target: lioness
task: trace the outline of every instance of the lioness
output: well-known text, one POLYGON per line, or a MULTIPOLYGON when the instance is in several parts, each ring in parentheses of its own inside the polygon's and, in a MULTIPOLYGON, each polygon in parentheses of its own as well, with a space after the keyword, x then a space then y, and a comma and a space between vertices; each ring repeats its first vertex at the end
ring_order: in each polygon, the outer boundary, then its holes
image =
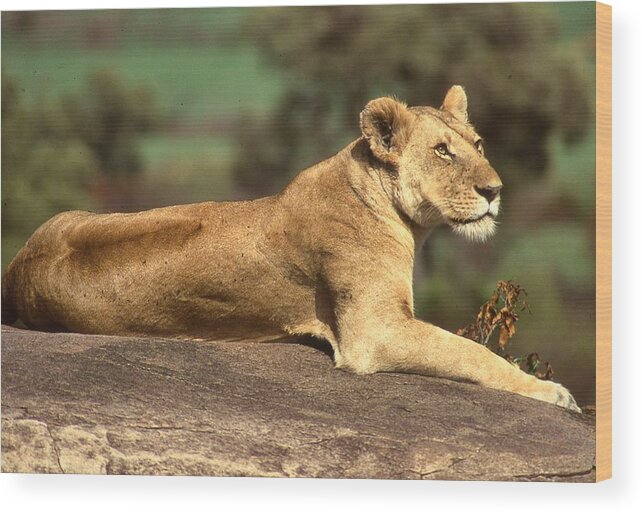
POLYGON ((561 385, 526 374, 481 345, 414 318, 412 276, 415 252, 431 229, 444 222, 469 239, 484 240, 494 233, 502 183, 484 155, 481 139, 467 120, 467 99, 462 86, 451 87, 441 108, 411 107, 387 96, 369 102, 361 114, 361 137, 329 159, 301 172, 279 195, 251 201, 174 206, 137 213, 100 215, 81 211, 60 213, 39 228, 9 265, 2 282, 3 316, 5 323, 19 318, 30 328, 106 334, 151 335, 210 340, 272 340, 295 335, 311 335, 330 342, 337 367, 363 374, 383 371, 416 373, 472 382, 534 398, 579 411, 571 394, 561 385))

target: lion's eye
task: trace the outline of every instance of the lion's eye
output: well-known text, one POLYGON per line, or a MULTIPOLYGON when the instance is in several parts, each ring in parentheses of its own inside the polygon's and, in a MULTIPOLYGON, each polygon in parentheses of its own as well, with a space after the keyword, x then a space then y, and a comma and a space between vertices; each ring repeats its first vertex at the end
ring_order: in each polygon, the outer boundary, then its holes
POLYGON ((449 152, 447 145, 444 143, 440 143, 434 147, 434 149, 437 155, 441 157, 445 157, 450 158, 454 155, 449 152))
POLYGON ((482 142, 481 138, 474 143, 475 147, 478 151, 480 153, 483 155, 484 155, 484 151, 482 142))

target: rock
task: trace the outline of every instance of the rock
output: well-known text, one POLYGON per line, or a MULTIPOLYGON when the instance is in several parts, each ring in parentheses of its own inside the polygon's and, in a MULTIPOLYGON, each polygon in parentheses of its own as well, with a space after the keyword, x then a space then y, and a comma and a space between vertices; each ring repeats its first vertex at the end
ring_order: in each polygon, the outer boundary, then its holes
POLYGON ((335 369, 327 352, 310 340, 302 343, 214 343, 147 338, 45 333, 2 327, 2 472, 16 472, 360 478, 485 480, 594 481, 595 431, 593 418, 537 401, 464 383, 413 375, 383 374, 360 376, 335 369))

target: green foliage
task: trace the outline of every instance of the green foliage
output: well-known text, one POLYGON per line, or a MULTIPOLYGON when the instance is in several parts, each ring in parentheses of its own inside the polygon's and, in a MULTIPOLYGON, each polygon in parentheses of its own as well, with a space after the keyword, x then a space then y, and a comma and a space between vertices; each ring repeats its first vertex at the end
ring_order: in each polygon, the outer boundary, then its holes
POLYGON ((566 195, 579 210, 579 214, 592 216, 595 208, 596 200, 596 185, 594 177, 596 141, 594 130, 589 130, 583 139, 574 145, 565 145, 562 137, 552 138, 549 148, 551 159, 549 178, 553 190, 557 191, 559 195, 566 195))
POLYGON ((223 201, 230 200, 230 192, 234 189, 229 171, 231 166, 232 152, 231 142, 228 138, 195 137, 173 138, 172 144, 168 144, 167 135, 159 134, 145 138, 141 148, 146 167, 141 190, 137 196, 137 208, 143 209, 180 203, 191 203, 209 201, 223 201))
POLYGON ((102 173, 106 175, 128 175, 141 173, 142 167, 139 148, 141 136, 156 128, 158 120, 150 89, 143 87, 133 87, 125 85, 115 73, 107 71, 99 71, 89 75, 86 85, 79 93, 66 95, 63 99, 62 103, 65 120, 70 126, 71 131, 87 145, 98 161, 102 173))
POLYGON ((87 185, 98 169, 97 162, 90 149, 71 130, 60 106, 26 106, 22 103, 17 84, 3 73, 2 82, 2 197, 3 201, 2 218, 3 237, 10 234, 28 234, 47 218, 63 210, 90 207, 91 202, 86 192, 87 185))
MULTIPOLYGON (((516 270, 522 268, 528 269, 530 273, 547 283, 552 283, 562 287, 577 288, 585 288, 593 286, 595 275, 594 260, 592 256, 591 239, 583 228, 574 224, 564 223, 556 223, 533 230, 520 236, 516 234, 503 250, 502 256, 498 265, 498 270, 516 270)), ((533 289, 539 289, 535 284, 533 289)))

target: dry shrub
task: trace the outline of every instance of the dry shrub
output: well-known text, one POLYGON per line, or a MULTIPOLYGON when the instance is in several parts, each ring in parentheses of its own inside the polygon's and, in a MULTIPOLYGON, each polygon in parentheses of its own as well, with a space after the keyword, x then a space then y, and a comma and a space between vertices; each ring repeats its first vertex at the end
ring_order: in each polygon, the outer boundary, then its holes
POLYGON ((525 356, 515 357, 506 352, 506 348, 509 341, 516 333, 516 324, 519 319, 519 313, 529 309, 526 300, 527 293, 524 288, 510 280, 498 282, 494 291, 488 301, 481 306, 473 322, 463 328, 457 330, 456 334, 475 341, 487 347, 524 371, 545 380, 550 380, 553 376, 553 369, 548 361, 543 364, 544 370, 540 371, 541 363, 538 353, 532 352, 525 356), (492 336, 498 328, 498 339, 492 342, 492 336))

